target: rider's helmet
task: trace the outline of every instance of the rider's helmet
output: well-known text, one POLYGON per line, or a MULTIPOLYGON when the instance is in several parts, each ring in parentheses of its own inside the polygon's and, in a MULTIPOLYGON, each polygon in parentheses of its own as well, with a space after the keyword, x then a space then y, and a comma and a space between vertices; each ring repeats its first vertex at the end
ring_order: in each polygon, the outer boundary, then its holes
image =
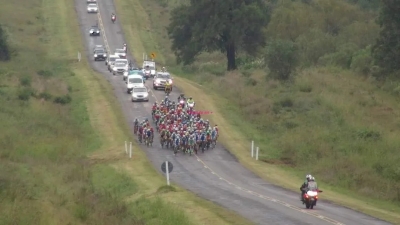
POLYGON ((311 176, 310 181, 315 181, 315 178, 311 176))
POLYGON ((311 174, 308 174, 307 173, 306 178, 308 181, 312 178, 311 174))
POLYGON ((125 48, 127 46, 125 42, 124 45, 125 48))

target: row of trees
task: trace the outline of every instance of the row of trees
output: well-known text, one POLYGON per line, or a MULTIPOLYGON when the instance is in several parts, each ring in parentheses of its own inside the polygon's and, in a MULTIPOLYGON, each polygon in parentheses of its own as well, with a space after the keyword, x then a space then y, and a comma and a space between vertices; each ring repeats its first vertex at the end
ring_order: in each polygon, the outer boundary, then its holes
MULTIPOLYGON (((198 55, 203 52, 221 51, 226 54, 227 62, 227 70, 233 70, 237 69, 236 60, 238 52, 253 56, 264 54, 265 62, 272 74, 281 79, 287 79, 298 64, 298 58, 305 57, 307 46, 301 46, 310 41, 306 34, 298 38, 298 32, 307 27, 307 24, 293 24, 285 30, 289 33, 286 39, 280 40, 281 38, 272 34, 274 29, 279 29, 280 24, 271 24, 269 30, 265 29, 271 20, 272 11, 277 3, 269 3, 263 0, 245 0, 241 1, 227 0, 222 1, 200 0, 191 0, 189 4, 174 9, 171 13, 171 22, 168 30, 172 43, 172 48, 179 62, 185 64, 192 64, 198 55), (267 30, 269 34, 267 39, 267 30), (296 38, 296 44, 293 39, 296 38)), ((350 44, 341 46, 339 52, 320 58, 323 54, 314 59, 309 57, 310 64, 317 61, 323 64, 335 61, 336 64, 340 64, 345 68, 355 67, 362 72, 367 72, 371 69, 363 64, 374 65, 379 71, 378 75, 387 75, 400 70, 400 64, 398 64, 400 57, 400 20, 397 14, 400 8, 400 1, 392 0, 382 0, 380 15, 378 22, 382 30, 378 39, 373 47, 360 46, 362 50, 354 52, 355 47, 350 44)), ((328 34, 324 40, 328 46, 332 46, 330 37, 337 35, 339 30, 338 23, 348 23, 333 13, 331 21, 328 15, 323 28, 328 34)), ((365 4, 370 1, 361 1, 349 0, 367 8, 365 4)), ((307 33, 309 36, 318 35, 321 31, 317 29, 307 33)), ((326 13, 332 14, 328 4, 326 13)), ((313 0, 302 2, 309 5, 313 0)), ((303 15, 289 15, 297 18, 303 15)), ((375 34, 371 40, 375 40, 375 34)), ((354 24, 356 28, 361 27, 354 24)), ((284 15, 284 19, 289 18, 284 15)), ((367 41, 367 37, 362 37, 367 41)))

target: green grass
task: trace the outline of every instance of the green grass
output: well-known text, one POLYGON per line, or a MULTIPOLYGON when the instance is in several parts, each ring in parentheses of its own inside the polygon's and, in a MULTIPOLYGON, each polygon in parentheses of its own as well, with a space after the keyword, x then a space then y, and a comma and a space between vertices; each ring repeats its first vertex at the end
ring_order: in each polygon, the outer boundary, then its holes
MULTIPOLYGON (((35 0, 18 2, 0 0, 0 21, 8 33, 13 56, 10 62, 0 62, 0 145, 0 197, 1 201, 0 214, 0 224, 158 224, 164 220, 168 224, 194 224, 199 223, 185 214, 178 205, 169 205, 160 193, 149 197, 143 193, 151 188, 144 189, 143 185, 156 184, 155 190, 164 181, 146 161, 135 166, 135 170, 145 169, 153 174, 145 182, 134 180, 127 172, 117 169, 114 163, 125 163, 122 147, 123 140, 129 140, 126 125, 115 117, 122 112, 114 110, 118 107, 112 104, 111 89, 105 81, 92 71, 85 59, 80 63, 76 63, 76 53, 84 49, 81 40, 73 1, 61 0, 35 0), (113 149, 121 148, 120 154, 115 155, 113 149), (140 196, 134 200, 131 196, 140 196)), ((180 190, 179 196, 187 193, 180 190)), ((194 197, 184 196, 190 200, 194 197)))
MULTIPOLYGON (((130 44, 131 48, 144 41, 142 52, 156 51, 158 55, 156 61, 161 65, 165 65, 175 74, 198 83, 178 80, 186 93, 199 93, 203 107, 215 107, 214 120, 219 125, 224 118, 229 121, 223 129, 235 134, 227 134, 224 140, 230 150, 236 154, 244 164, 263 177, 277 182, 286 187, 296 190, 306 173, 312 173, 326 191, 323 197, 395 223, 400 223, 399 215, 400 189, 397 162, 400 156, 397 150, 400 144, 397 138, 399 134, 397 116, 399 108, 397 97, 398 83, 380 83, 364 74, 359 74, 361 69, 342 64, 344 53, 357 54, 373 42, 379 29, 374 22, 376 11, 363 11, 355 5, 350 5, 342 1, 316 1, 330 12, 314 12, 312 6, 303 4, 298 1, 283 1, 275 11, 269 28, 276 37, 295 39, 298 44, 310 44, 307 49, 312 49, 302 54, 301 65, 294 81, 283 83, 268 78, 266 71, 248 63, 241 64, 240 71, 224 74, 225 60, 219 53, 202 54, 192 66, 176 67, 166 32, 170 10, 175 6, 185 1, 165 1, 119 0, 125 9, 119 11, 127 16, 133 9, 127 5, 143 8, 147 14, 135 15, 135 19, 146 21, 146 32, 139 26, 128 23, 124 24, 124 31, 140 33, 130 44), (333 18, 342 18, 333 20, 340 29, 339 35, 332 37, 321 35, 329 29, 323 22, 333 18), (248 147, 252 139, 260 149, 260 162, 253 161, 249 156, 248 147), (294 23, 294 18, 298 23, 294 29, 282 29, 294 23), (207 92, 211 98, 206 98, 205 93, 196 92, 196 88, 207 92), (334 49, 323 49, 327 44, 332 45, 334 49), (355 43, 351 47, 347 42, 355 43), (298 17, 302 14, 311 16, 298 17), (307 42, 303 40, 315 40, 307 42)), ((246 57, 240 56, 241 61, 246 61, 246 57)))

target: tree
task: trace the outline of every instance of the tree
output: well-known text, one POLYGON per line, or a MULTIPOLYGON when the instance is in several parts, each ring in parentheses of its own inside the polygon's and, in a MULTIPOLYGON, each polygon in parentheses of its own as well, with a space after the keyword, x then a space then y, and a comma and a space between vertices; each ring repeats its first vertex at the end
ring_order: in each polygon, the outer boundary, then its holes
POLYGON ((400 0, 382 0, 382 4, 379 17, 378 22, 382 29, 376 43, 372 49, 372 53, 374 60, 375 64, 385 73, 389 73, 397 71, 400 69, 400 16, 400 0))
POLYGON ((236 53, 241 50, 254 55, 260 46, 265 46, 265 28, 269 21, 270 15, 270 11, 268 6, 264 0, 225 0, 221 1, 215 0, 191 0, 189 5, 182 5, 171 11, 171 22, 168 28, 169 37, 172 39, 172 48, 177 58, 177 63, 189 64, 193 63, 197 55, 203 52, 207 52, 220 51, 226 54, 227 60, 227 70, 236 70, 236 53))
POLYGON ((2 26, 0 24, 0 61, 5 61, 10 60, 10 52, 7 39, 8 38, 6 33, 2 26))
POLYGON ((296 66, 297 58, 297 49, 294 43, 290 41, 282 40, 275 40, 277 41, 270 42, 267 48, 265 59, 265 62, 274 78, 282 80, 288 80, 292 72, 296 66))

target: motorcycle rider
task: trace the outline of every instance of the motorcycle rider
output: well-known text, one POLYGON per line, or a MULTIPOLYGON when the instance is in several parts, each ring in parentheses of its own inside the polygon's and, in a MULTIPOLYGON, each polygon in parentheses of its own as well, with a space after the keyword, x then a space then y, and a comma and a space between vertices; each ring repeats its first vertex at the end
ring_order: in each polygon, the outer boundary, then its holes
POLYGON ((162 72, 167 72, 166 68, 164 67, 162 67, 162 72))
POLYGON ((193 104, 194 106, 194 101, 191 96, 190 98, 189 96, 189 99, 187 101, 188 106, 189 104, 193 104))
POLYGON ((129 60, 129 66, 130 70, 132 70, 134 66, 133 62, 131 61, 133 60, 129 60))
MULTIPOLYGON (((307 187, 307 191, 317 191, 318 193, 318 189, 317 182, 316 182, 314 177, 311 177, 308 183, 307 187)), ((316 207, 316 203, 315 201, 315 205, 316 207)))
POLYGON ((306 176, 306 180, 304 182, 301 186, 300 188, 301 194, 301 201, 303 201, 304 194, 306 193, 306 190, 308 186, 308 183, 312 177, 312 175, 311 174, 307 174, 306 176))
POLYGON ((116 20, 116 16, 113 12, 111 16, 111 20, 115 21, 116 20))
POLYGON ((126 54, 127 50, 127 44, 125 43, 123 47, 123 48, 126 54))

